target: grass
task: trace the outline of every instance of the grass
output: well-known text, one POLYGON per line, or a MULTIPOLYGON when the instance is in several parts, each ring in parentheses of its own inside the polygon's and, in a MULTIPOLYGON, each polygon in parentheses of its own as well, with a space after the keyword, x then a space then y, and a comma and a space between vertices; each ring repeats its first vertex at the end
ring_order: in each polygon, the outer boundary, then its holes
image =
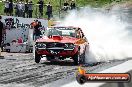
MULTIPOLYGON (((91 6, 94 7, 102 7, 110 5, 111 3, 115 3, 116 4, 117 3, 129 1, 132 1, 132 0, 75 0, 77 5, 77 7, 91 6)), ((59 14, 60 4, 60 0, 44 0, 45 5, 46 4, 50 1, 52 6, 53 6, 53 13, 54 15, 58 15, 59 14)), ((4 8, 4 3, 0 3, 0 14, 3 15, 4 15, 4 10, 3 12, 4 8)), ((34 5, 34 8, 33 17, 36 17, 35 14, 36 7, 34 5)), ((48 17, 45 15, 46 9, 46 7, 44 7, 44 17, 48 17)), ((61 5, 62 7, 65 0, 61 0, 61 5)), ((33 0, 33 3, 37 3, 38 0, 33 0)), ((69 3, 71 0, 68 0, 69 3)))

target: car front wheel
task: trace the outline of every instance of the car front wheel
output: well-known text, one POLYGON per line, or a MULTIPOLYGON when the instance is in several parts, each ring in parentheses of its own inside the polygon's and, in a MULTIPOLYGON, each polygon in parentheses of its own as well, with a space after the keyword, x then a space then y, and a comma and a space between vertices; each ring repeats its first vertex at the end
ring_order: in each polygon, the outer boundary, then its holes
POLYGON ((79 64, 79 53, 78 52, 73 56, 74 64, 77 65, 79 64))
POLYGON ((74 63, 76 65, 80 64, 84 64, 85 62, 85 53, 84 53, 80 55, 78 51, 73 57, 74 63))

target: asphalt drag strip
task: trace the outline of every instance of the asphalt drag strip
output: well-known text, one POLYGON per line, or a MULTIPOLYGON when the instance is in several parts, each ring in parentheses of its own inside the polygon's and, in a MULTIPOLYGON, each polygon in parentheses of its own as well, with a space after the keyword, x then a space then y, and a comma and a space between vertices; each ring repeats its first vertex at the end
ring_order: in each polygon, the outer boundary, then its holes
MULTIPOLYGON (((53 86, 59 87, 65 84, 67 84, 73 81, 75 81, 75 74, 78 68, 78 66, 74 66, 73 64, 74 63, 69 61, 57 62, 48 62, 44 63, 43 59, 41 62, 42 63, 36 64, 34 61, 32 54, 21 54, 5 53, 3 59, 0 59, 0 87, 55 87, 53 86)), ((93 66, 85 66, 85 68, 89 71, 87 72, 91 72, 95 73, 120 64, 128 60, 116 60, 118 61, 113 61, 101 63, 97 64, 93 66)))

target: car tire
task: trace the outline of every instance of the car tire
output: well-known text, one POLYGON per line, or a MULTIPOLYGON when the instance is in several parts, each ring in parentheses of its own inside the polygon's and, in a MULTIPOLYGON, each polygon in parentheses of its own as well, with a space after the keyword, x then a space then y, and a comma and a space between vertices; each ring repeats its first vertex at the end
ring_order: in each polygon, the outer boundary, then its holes
POLYGON ((73 57, 74 63, 75 65, 84 64, 85 62, 85 53, 84 53, 80 55, 79 56, 79 52, 77 52, 73 57))
POLYGON ((73 56, 74 64, 74 65, 78 65, 79 63, 79 53, 78 52, 73 56))
POLYGON ((36 51, 35 53, 35 62, 38 63, 39 63, 41 59, 41 55, 39 55, 36 51))
POLYGON ((80 64, 84 64, 85 62, 85 51, 84 53, 80 55, 79 62, 80 64))

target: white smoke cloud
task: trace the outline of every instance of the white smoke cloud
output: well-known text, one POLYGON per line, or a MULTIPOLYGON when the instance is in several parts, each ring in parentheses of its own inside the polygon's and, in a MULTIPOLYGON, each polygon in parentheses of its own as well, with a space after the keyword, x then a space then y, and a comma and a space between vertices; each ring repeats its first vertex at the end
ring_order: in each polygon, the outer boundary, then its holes
POLYGON ((90 62, 105 61, 113 60, 118 59, 123 59, 128 57, 132 57, 132 41, 128 35, 129 31, 126 30, 127 24, 124 22, 122 22, 120 21, 118 16, 117 15, 108 13, 95 10, 94 10, 90 8, 85 8, 78 11, 74 11, 70 12, 68 16, 62 21, 62 25, 70 26, 74 26, 82 28, 82 29, 90 44, 90 49, 86 51, 86 61, 90 63, 90 62))

